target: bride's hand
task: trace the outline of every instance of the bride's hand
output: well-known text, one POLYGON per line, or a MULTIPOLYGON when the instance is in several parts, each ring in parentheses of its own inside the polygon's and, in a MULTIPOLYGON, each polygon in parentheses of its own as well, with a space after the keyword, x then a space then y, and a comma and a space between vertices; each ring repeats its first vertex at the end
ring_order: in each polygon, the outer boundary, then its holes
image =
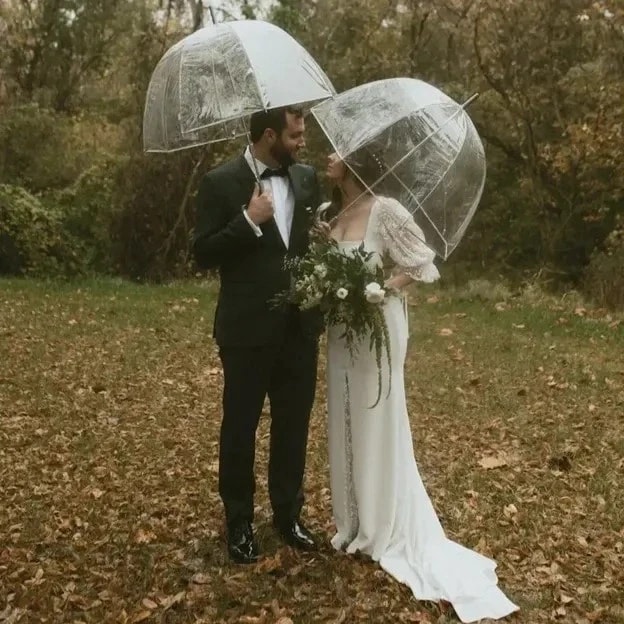
POLYGON ((323 221, 317 220, 313 227, 313 232, 319 235, 324 238, 329 238, 331 233, 331 227, 327 222, 323 221))
POLYGON ((405 287, 412 283, 413 279, 406 275, 401 273, 393 276, 387 280, 384 285, 385 288, 398 294, 402 293, 405 287))

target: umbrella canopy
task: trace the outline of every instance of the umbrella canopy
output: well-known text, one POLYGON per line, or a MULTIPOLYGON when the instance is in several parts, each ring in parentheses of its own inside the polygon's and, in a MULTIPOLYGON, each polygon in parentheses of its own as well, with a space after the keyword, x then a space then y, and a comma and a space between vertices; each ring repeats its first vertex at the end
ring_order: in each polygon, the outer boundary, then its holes
POLYGON ((423 231, 425 242, 441 258, 446 259, 458 245, 479 203, 485 182, 486 168, 483 145, 473 124, 463 107, 436 88, 422 81, 408 78, 395 78, 365 84, 342 93, 313 107, 311 111, 338 154, 365 186, 376 195, 393 197, 403 204, 423 231))
POLYGON ((184 38, 167 51, 156 66, 148 87, 143 122, 144 150, 150 152, 169 152, 246 135, 246 119, 255 112, 284 106, 312 104, 336 94, 332 84, 317 63, 303 47, 285 31, 267 22, 250 20, 221 23, 203 28, 184 38))

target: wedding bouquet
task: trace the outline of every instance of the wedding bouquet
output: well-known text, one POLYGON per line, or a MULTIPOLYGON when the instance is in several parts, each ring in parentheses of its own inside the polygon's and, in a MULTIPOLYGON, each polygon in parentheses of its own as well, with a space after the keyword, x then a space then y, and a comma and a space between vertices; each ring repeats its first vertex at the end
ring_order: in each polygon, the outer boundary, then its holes
POLYGON ((373 253, 366 251, 363 245, 344 254, 335 240, 319 234, 313 237, 308 252, 305 256, 286 260, 286 268, 291 272, 292 282, 290 291, 279 294, 274 301, 278 304, 291 303, 303 310, 319 307, 328 325, 342 328, 342 336, 353 359, 363 341, 369 340, 369 349, 375 353, 378 371, 378 394, 374 406, 378 404, 381 396, 382 360, 384 350, 390 371, 390 340, 382 306, 385 299, 395 294, 382 286, 385 280, 383 268, 370 264, 373 253))

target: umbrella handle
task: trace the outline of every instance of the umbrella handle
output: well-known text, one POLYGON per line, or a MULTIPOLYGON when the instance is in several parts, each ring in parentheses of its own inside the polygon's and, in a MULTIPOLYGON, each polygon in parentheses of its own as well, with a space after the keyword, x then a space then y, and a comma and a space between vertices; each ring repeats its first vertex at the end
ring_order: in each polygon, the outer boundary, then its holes
POLYGON ((214 25, 218 24, 217 23, 216 14, 215 16, 215 11, 214 7, 212 3, 210 3, 208 7, 211 18, 214 25))
POLYGON ((252 157, 253 171, 256 181, 259 186, 260 194, 264 191, 263 185, 263 181, 261 179, 257 164, 256 159, 253 153, 251 139, 250 139, 249 131, 246 136, 248 145, 249 151, 252 157))

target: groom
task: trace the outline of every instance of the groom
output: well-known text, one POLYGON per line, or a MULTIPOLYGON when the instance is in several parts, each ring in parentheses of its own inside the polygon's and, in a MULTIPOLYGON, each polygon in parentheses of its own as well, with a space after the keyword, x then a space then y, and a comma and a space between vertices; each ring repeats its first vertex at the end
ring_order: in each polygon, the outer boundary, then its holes
POLYGON ((293 306, 275 308, 270 299, 290 287, 290 276, 283 266, 285 258, 304 254, 308 246, 308 234, 314 212, 320 203, 319 186, 314 168, 294 162, 299 150, 305 146, 303 112, 297 108, 282 108, 254 114, 250 122, 251 145, 243 154, 208 173, 202 181, 197 198, 197 222, 193 246, 197 263, 204 268, 219 268, 220 289, 215 317, 214 332, 224 373, 223 412, 220 441, 219 490, 225 509, 229 556, 237 563, 252 563, 258 559, 258 550, 252 527, 255 489, 254 466, 256 431, 265 398, 269 397, 271 409, 269 491, 275 527, 287 544, 310 551, 316 547, 315 540, 299 519, 303 503, 302 485, 305 463, 309 419, 315 392, 320 320, 315 314, 301 313, 293 306), (260 174, 261 186, 256 183, 255 171, 260 174))

